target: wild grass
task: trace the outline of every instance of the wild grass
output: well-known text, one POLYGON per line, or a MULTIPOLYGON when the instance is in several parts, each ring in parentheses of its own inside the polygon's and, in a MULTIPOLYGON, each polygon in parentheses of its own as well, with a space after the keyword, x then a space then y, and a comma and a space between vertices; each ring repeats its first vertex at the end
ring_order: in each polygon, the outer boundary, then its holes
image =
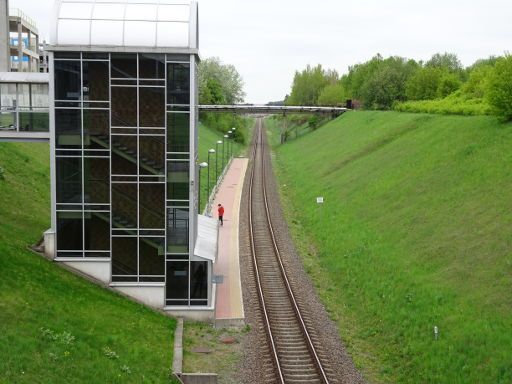
POLYGON ((0 383, 168 383, 171 363, 175 320, 162 315, 88 282, 64 270, 27 250, 28 246, 38 241, 42 232, 50 227, 49 172, 49 156, 48 145, 31 143, 24 144, 0 143, 0 167, 4 170, 0 185, 0 383))
POLYGON ((496 118, 484 116, 470 117, 382 112, 350 112, 311 133, 277 148, 276 165, 287 217, 305 265, 354 360, 370 382, 409 383, 511 383, 512 379, 512 205, 512 124, 500 124, 496 118), (315 204, 318 196, 324 196, 324 205, 315 204), (434 335, 434 326, 439 328, 438 340, 434 335))

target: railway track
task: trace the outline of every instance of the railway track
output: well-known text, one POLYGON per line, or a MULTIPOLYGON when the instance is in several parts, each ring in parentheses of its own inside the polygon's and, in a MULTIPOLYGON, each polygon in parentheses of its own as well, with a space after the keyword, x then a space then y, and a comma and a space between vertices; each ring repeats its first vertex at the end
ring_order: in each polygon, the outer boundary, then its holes
POLYGON ((272 224, 267 197, 266 184, 266 171, 270 166, 264 131, 262 127, 261 119, 258 119, 252 151, 252 166, 250 175, 249 196, 249 228, 251 249, 254 272, 263 321, 263 326, 266 332, 271 358, 275 369, 276 383, 317 383, 332 384, 327 375, 329 371, 322 363, 305 320, 294 295, 285 269, 272 224))

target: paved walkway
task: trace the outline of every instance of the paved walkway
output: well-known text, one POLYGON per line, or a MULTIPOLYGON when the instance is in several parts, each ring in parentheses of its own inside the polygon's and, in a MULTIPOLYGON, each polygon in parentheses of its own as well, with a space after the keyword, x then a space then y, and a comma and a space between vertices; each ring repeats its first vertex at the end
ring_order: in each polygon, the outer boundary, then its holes
POLYGON ((224 225, 219 228, 218 254, 216 262, 213 267, 214 275, 221 276, 221 283, 217 283, 215 318, 217 324, 236 324, 244 319, 244 312, 240 277, 239 254, 239 218, 240 204, 244 180, 248 162, 247 158, 234 158, 220 186, 212 207, 213 217, 217 218, 217 204, 221 203, 225 207, 224 225))

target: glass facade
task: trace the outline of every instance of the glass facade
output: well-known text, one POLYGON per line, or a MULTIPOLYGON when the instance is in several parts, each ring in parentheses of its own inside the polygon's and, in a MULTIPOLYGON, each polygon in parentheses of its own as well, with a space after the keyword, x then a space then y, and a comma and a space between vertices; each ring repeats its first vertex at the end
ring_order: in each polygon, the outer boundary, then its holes
POLYGON ((56 174, 57 257, 74 259, 111 258, 111 281, 118 284, 165 284, 166 306, 208 306, 208 279, 211 263, 191 260, 193 229, 190 224, 191 211, 195 213, 190 187, 191 173, 190 165, 195 155, 191 150, 190 116, 195 115, 191 105, 191 57, 160 54, 94 53, 55 54, 54 62, 56 174))

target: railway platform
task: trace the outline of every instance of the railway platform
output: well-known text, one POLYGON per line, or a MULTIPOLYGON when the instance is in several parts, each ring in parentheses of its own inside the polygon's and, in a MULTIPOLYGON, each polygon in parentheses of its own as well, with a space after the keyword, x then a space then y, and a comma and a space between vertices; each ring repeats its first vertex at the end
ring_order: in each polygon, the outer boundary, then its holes
POLYGON ((244 311, 241 284, 239 257, 239 220, 240 206, 243 186, 248 164, 248 158, 234 158, 221 183, 212 206, 212 215, 217 219, 217 204, 221 204, 225 207, 224 225, 219 227, 218 250, 217 260, 213 267, 216 284, 215 326, 235 326, 244 324, 244 311))

